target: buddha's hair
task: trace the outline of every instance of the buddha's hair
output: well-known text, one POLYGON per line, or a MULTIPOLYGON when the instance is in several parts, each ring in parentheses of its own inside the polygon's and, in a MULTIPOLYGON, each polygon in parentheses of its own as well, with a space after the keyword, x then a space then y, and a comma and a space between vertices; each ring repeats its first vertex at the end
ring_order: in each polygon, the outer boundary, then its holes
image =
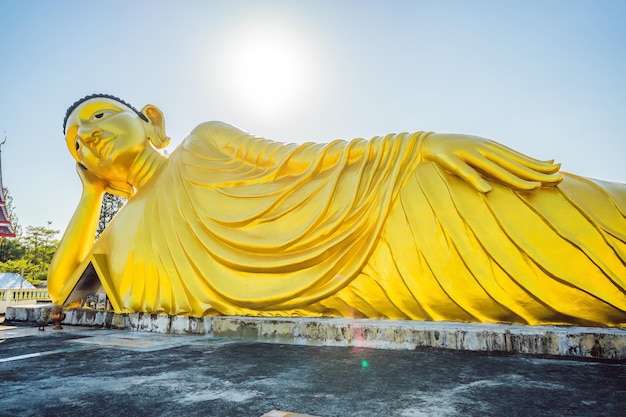
POLYGON ((147 117, 142 113, 136 109, 131 105, 125 101, 115 96, 108 94, 92 94, 84 97, 80 99, 75 102, 67 109, 63 123, 63 132, 65 136, 65 134, 67 121, 71 113, 82 103, 88 100, 95 98, 105 98, 113 100, 118 102, 124 105, 132 110, 143 120, 147 122, 149 121, 147 117))

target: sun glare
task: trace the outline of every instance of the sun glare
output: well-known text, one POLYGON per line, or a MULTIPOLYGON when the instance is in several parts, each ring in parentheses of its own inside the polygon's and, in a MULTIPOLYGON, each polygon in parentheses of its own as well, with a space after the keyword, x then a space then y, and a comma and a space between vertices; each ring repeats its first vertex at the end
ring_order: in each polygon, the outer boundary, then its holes
POLYGON ((249 116, 266 119, 273 119, 278 116, 282 117, 299 109, 306 100, 310 100, 314 91, 312 82, 314 65, 312 47, 293 31, 268 23, 264 25, 248 26, 232 34, 224 43, 224 47, 219 60, 220 75, 219 80, 223 95, 237 108, 246 112, 249 116))

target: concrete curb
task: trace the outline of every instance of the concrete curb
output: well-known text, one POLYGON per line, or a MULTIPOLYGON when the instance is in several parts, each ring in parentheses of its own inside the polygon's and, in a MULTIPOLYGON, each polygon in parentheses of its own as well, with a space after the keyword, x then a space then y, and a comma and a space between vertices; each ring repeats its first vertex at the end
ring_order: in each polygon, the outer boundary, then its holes
MULTIPOLYGON (((519 354, 542 357, 601 360, 626 362, 626 328, 569 327, 565 326, 530 326, 505 324, 408 321, 334 318, 284 318, 220 316, 202 318, 139 313, 118 315, 112 312, 88 310, 68 310, 63 325, 92 326, 148 332, 179 334, 199 334, 264 342, 302 345, 363 347, 381 349, 443 349, 500 354, 519 354)), ((5 322, 27 322, 40 323, 45 320, 52 305, 9 306, 5 318, 5 322)))

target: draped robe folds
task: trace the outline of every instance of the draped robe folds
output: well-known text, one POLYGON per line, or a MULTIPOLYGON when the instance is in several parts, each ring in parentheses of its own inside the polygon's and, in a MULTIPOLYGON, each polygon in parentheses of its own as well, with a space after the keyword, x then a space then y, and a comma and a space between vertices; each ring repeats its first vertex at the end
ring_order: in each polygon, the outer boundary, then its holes
POLYGON ((493 181, 493 190, 484 195, 433 162, 422 160, 420 147, 428 133, 402 134, 321 144, 284 144, 251 136, 227 124, 212 122, 198 126, 147 184, 126 203, 94 245, 90 256, 106 260, 98 271, 117 312, 148 312, 198 316, 211 315, 300 315, 529 323, 557 323, 626 326, 626 187, 621 184, 599 182, 566 174, 560 185, 521 193, 493 181))

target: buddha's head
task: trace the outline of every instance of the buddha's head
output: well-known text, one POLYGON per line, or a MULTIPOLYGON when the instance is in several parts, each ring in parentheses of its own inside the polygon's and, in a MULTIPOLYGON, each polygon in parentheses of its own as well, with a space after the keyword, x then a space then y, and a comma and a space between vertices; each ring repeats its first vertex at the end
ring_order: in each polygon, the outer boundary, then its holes
POLYGON ((85 169, 108 182, 113 188, 126 189, 130 169, 138 156, 149 148, 164 148, 169 143, 169 139, 165 134, 163 113, 154 105, 146 105, 140 112, 121 99, 108 95, 99 94, 84 97, 72 105, 67 111, 64 123, 64 132, 68 149, 75 160, 85 169))

